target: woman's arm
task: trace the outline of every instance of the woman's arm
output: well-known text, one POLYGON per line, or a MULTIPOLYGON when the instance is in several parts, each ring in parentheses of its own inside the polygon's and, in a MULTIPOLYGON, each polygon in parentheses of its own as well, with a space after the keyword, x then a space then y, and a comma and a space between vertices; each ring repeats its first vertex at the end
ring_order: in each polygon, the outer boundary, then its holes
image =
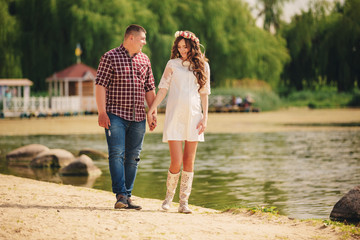
POLYGON ((160 88, 156 95, 156 96, 149 109, 148 114, 148 118, 153 116, 154 114, 156 117, 157 112, 156 110, 159 104, 162 102, 166 95, 168 90, 165 88, 160 88))
POLYGON ((166 95, 169 87, 170 87, 171 79, 173 71, 172 72, 171 62, 169 61, 166 66, 163 74, 158 87, 159 89, 154 100, 151 105, 152 106, 148 105, 149 106, 149 110, 147 114, 148 117, 148 121, 157 123, 156 122, 157 110, 158 105, 162 102, 166 95))
POLYGON ((199 131, 199 135, 204 132, 207 125, 208 115, 208 94, 200 94, 201 102, 202 105, 203 117, 199 123, 198 122, 197 128, 199 131))

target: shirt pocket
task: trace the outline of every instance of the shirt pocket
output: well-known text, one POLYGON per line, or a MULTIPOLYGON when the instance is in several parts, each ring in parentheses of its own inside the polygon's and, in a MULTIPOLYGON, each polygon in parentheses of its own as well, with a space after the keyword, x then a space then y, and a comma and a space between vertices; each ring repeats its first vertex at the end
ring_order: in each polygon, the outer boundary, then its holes
POLYGON ((134 66, 134 74, 136 75, 136 79, 140 80, 141 83, 144 84, 146 77, 148 69, 148 66, 145 64, 136 63, 132 66, 134 66))

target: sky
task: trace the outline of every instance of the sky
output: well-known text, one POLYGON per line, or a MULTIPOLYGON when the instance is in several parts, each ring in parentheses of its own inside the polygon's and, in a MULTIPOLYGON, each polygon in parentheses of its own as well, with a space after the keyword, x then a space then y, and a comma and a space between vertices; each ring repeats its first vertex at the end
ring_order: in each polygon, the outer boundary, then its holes
MULTIPOLYGON (((287 21, 285 22, 290 22, 291 18, 293 15, 301 13, 301 10, 306 10, 308 9, 308 5, 310 1, 311 0, 294 0, 290 3, 286 3, 284 4, 283 15, 283 20, 287 21)), ((250 7, 255 7, 255 6, 258 1, 256 0, 245 0, 243 1, 248 2, 250 7)), ((258 20, 257 23, 258 27, 262 25, 261 20, 258 20)), ((256 10, 252 11, 253 14, 255 15, 259 12, 256 10)), ((345 2, 343 1, 345 0, 340 0, 341 3, 345 2)), ((331 1, 335 1, 333 0, 328 0, 331 1)))

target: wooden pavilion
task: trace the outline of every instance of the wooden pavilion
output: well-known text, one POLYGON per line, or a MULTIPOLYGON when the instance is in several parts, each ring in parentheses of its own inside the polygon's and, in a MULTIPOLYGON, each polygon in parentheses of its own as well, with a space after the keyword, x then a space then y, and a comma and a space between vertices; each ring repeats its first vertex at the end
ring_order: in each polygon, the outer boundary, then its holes
POLYGON ((53 100, 60 100, 65 98, 70 99, 72 106, 78 106, 78 111, 96 111, 95 90, 95 86, 96 70, 82 63, 78 63, 64 69, 60 71, 55 73, 46 79, 46 81, 49 85, 49 95, 52 99, 52 107, 57 104, 53 100))

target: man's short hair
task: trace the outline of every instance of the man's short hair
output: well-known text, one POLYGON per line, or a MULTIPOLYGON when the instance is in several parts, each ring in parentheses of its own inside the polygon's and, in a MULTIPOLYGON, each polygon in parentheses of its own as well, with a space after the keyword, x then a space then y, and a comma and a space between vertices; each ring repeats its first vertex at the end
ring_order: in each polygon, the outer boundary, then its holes
POLYGON ((125 38, 126 38, 131 34, 134 32, 140 33, 138 32, 144 32, 146 35, 146 31, 142 26, 134 24, 132 24, 128 26, 125 32, 125 38))

